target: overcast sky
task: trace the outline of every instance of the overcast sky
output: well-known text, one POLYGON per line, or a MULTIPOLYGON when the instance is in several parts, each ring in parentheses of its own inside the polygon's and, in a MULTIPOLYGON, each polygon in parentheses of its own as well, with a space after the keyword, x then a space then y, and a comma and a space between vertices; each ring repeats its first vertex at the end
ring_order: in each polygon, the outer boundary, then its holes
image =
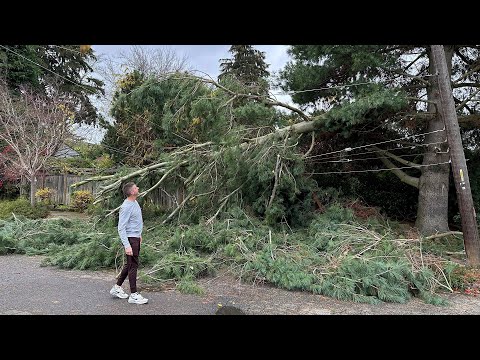
MULTIPOLYGON (((141 45, 144 47, 153 49, 159 47, 173 49, 179 58, 186 57, 187 63, 187 67, 192 70, 197 70, 206 73, 216 80, 220 72, 220 59, 231 58, 231 54, 228 51, 231 45, 141 45)), ((285 66, 289 58, 287 51, 288 46, 284 45, 252 45, 256 49, 265 52, 265 62, 270 65, 267 69, 272 76, 285 66)), ((128 53, 132 45, 92 45, 95 55, 99 58, 116 58, 121 52, 128 53)), ((83 126, 77 130, 77 134, 85 138, 85 140, 90 142, 99 143, 103 137, 103 131, 98 128, 83 126)), ((291 103, 291 98, 287 95, 278 95, 280 90, 272 90, 278 101, 291 103)), ((102 107, 104 112, 108 105, 96 105, 102 107)), ((203 76, 200 72, 198 75, 203 76)))
MULTIPOLYGON (((192 69, 202 71, 215 78, 219 75, 220 67, 219 59, 231 58, 231 54, 228 51, 231 45, 142 45, 142 47, 152 48, 160 47, 173 49, 181 59, 185 55, 192 69)), ((269 73, 275 72, 284 67, 288 59, 287 46, 283 45, 252 45, 256 49, 265 52, 265 62, 270 65, 268 68, 269 73)), ((132 45, 91 45, 97 56, 107 55, 112 56, 118 55, 120 51, 127 52, 132 45)))

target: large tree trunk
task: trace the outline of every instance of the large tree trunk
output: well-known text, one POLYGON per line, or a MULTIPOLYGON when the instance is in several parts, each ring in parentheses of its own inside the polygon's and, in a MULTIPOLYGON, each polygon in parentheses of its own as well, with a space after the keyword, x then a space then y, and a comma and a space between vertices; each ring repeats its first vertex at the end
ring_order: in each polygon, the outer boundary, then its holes
MULTIPOLYGON (((449 230, 448 225, 448 200, 449 180, 450 164, 435 166, 428 166, 422 167, 422 173, 419 183, 419 192, 416 225, 421 234, 429 236, 438 232, 445 232, 449 230)), ((429 145, 424 148, 425 154, 423 160, 423 165, 428 165, 438 163, 448 162, 450 156, 446 152, 448 148, 447 142, 441 144, 429 145)), ((429 78, 431 85, 427 89, 428 100, 437 102, 439 94, 438 81, 436 75, 429 78)), ((428 122, 427 132, 444 129, 444 124, 438 114, 428 122)), ((424 143, 437 143, 446 140, 446 132, 437 132, 435 133, 426 135, 424 143)), ((450 75, 451 70, 453 51, 453 47, 447 46, 445 48, 446 58, 450 75)), ((431 75, 436 74, 437 71, 431 59, 430 49, 428 49, 430 62, 429 69, 431 75)), ((436 113, 436 109, 435 104, 428 102, 428 112, 436 113)))

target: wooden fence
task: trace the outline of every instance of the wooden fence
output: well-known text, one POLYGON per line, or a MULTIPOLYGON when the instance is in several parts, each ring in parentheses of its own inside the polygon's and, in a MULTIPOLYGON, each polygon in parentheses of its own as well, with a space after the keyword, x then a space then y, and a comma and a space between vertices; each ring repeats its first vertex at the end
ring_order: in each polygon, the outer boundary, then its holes
MULTIPOLYGON (((37 181, 37 189, 43 188, 47 187, 55 191, 51 200, 53 204, 58 204, 69 205, 71 202, 71 195, 74 191, 83 190, 89 190, 95 197, 102 183, 98 182, 92 182, 73 188, 69 187, 73 184, 92 176, 91 174, 87 175, 61 174, 43 174, 36 177, 37 181)), ((173 193, 167 193, 163 188, 157 188, 148 194, 145 200, 153 203, 153 204, 167 208, 172 208, 177 206, 185 197, 184 189, 179 189, 173 193)), ((29 196, 29 181, 24 177, 21 178, 20 194, 29 196)), ((141 192, 146 189, 140 189, 141 192)))

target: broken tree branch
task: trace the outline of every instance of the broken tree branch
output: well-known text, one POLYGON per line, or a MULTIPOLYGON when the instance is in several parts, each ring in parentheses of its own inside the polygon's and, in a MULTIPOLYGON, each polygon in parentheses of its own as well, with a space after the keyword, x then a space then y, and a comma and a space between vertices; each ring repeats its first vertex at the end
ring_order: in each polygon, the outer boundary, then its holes
POLYGON ((457 231, 448 231, 448 232, 431 235, 424 238, 427 239, 433 239, 440 238, 452 235, 462 235, 463 237, 463 232, 457 231))
POLYGON ((407 184, 416 187, 418 190, 419 186, 419 178, 411 176, 407 174, 403 171, 399 169, 391 162, 387 159, 383 157, 382 157, 380 158, 379 158, 384 164, 388 168, 403 182, 407 184))
POLYGON ((311 132, 312 136, 311 144, 310 146, 306 153, 301 157, 304 158, 305 158, 310 154, 314 147, 315 141, 315 132, 313 131, 311 132))
POLYGON ((206 221, 206 225, 207 225, 211 224, 218 215, 222 209, 226 204, 227 203, 229 198, 233 195, 239 190, 242 188, 240 187, 238 187, 238 188, 222 199, 222 202, 219 208, 213 216, 206 221))
POLYGON ((267 208, 268 210, 271 206, 275 197, 277 186, 278 188, 279 176, 279 171, 281 163, 281 158, 279 154, 277 154, 277 159, 275 168, 274 173, 275 178, 274 181, 274 185, 272 191, 271 198, 270 196, 269 202, 267 206, 267 208))
POLYGON ((408 161, 404 159, 385 150, 382 150, 382 149, 375 146, 370 147, 376 151, 376 152, 387 156, 405 165, 410 166, 414 168, 421 168, 420 164, 408 161))

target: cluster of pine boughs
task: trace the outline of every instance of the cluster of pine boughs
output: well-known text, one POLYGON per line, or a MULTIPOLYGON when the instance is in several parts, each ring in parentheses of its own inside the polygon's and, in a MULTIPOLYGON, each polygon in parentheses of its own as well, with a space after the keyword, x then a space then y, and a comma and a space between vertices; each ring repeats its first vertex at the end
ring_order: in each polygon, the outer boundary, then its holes
MULTIPOLYGON (((457 267, 450 262, 444 262, 443 274, 426 262, 421 267, 412 259, 420 253, 420 243, 416 241, 403 241, 400 234, 392 223, 387 224, 380 219, 364 221, 355 218, 351 209, 333 203, 323 214, 317 214, 306 229, 292 230, 287 227, 272 228, 245 213, 244 209, 234 206, 228 209, 221 220, 210 225, 173 225, 163 226, 147 222, 140 259, 141 266, 140 277, 146 283, 160 283, 174 280, 181 291, 200 293, 202 289, 194 280, 206 276, 215 276, 218 272, 227 270, 244 281, 253 282, 267 282, 286 289, 307 291, 340 299, 371 303, 382 302, 405 302, 413 296, 418 296, 428 302, 441 303, 442 299, 434 294, 442 283, 448 287, 449 276, 457 267)), ((77 220, 32 220, 18 217, 9 221, 0 221, 0 253, 46 254, 44 264, 75 269, 121 268, 123 253, 113 220, 90 225, 86 230, 85 224, 77 220)))

